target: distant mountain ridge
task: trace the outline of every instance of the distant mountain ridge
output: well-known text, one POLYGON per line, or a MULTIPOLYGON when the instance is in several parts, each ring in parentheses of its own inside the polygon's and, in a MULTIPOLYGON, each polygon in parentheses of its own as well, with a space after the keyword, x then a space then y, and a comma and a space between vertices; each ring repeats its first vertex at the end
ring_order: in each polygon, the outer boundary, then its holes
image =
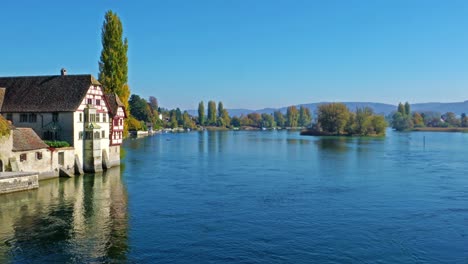
MULTIPOLYGON (((443 103, 436 102, 424 103, 411 104, 411 110, 419 112, 438 112, 442 114, 448 112, 453 112, 457 115, 460 115, 462 113, 468 113, 468 100, 463 102, 443 103)), ((387 104, 383 103, 367 102, 343 102, 352 112, 357 108, 369 107, 373 109, 375 113, 387 115, 397 110, 397 105, 387 104)), ((287 107, 282 107, 280 108, 265 108, 256 110, 246 109, 227 109, 230 116, 236 116, 245 115, 256 112, 261 114, 266 113, 271 114, 276 111, 281 111, 282 113, 286 113, 287 107)), ((297 105, 297 107, 304 106, 310 109, 311 112, 314 113, 319 105, 325 104, 331 102, 320 102, 316 103, 301 104, 297 105)), ((189 114, 196 116, 198 115, 198 110, 188 110, 189 114)))

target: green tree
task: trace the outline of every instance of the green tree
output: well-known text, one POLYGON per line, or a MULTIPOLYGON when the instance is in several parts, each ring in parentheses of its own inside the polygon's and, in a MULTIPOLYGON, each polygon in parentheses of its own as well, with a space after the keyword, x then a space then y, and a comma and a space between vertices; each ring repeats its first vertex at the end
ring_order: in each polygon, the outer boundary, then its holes
POLYGON ((310 125, 312 119, 311 114, 309 109, 303 106, 300 106, 299 113, 299 120, 298 122, 299 126, 304 127, 306 127, 310 125))
POLYGON ((356 111, 354 122, 354 134, 363 135, 373 134, 372 133, 373 129, 372 126, 371 119, 373 115, 374 114, 372 109, 368 107, 363 107, 365 108, 357 108, 356 111))
POLYGON ((152 115, 151 108, 145 99, 144 99, 137 95, 133 94, 130 98, 129 103, 130 110, 130 114, 140 121, 148 122, 152 122, 152 115))
POLYGON ((397 112, 393 115, 392 120, 392 126, 395 130, 399 131, 403 131, 414 128, 413 127, 413 122, 410 116, 407 115, 400 112, 397 112))
POLYGON ((128 42, 126 38, 123 38, 123 27, 118 15, 110 10, 105 15, 105 19, 102 28, 102 46, 103 46, 99 63, 99 82, 103 85, 105 93, 116 93, 125 105, 128 112, 128 102, 130 94, 130 90, 128 84, 128 60, 127 56, 128 46, 128 42))
POLYGON ((271 128, 276 127, 276 123, 274 119, 273 115, 265 113, 264 113, 261 115, 262 119, 262 127, 269 128, 271 128))
POLYGON ((385 135, 387 126, 387 123, 384 116, 379 115, 375 115, 371 117, 371 122, 373 130, 374 131, 376 135, 385 135))
POLYGON ((220 102, 222 101, 218 102, 218 118, 221 118, 223 114, 224 111, 224 107, 222 102, 220 102))
POLYGON ((317 119, 320 126, 325 132, 336 134, 344 134, 344 130, 347 124, 350 115, 349 111, 345 105, 341 103, 331 103, 329 104, 320 105, 317 110, 318 114, 317 119))
POLYGON ((274 114, 274 118, 277 125, 278 126, 284 128, 286 124, 286 120, 283 114, 279 111, 275 111, 274 114))
POLYGON ((464 127, 468 127, 468 118, 466 114, 464 113, 462 113, 461 116, 461 126, 464 127))
POLYGON ((410 105, 407 101, 404 106, 405 112, 406 115, 410 115, 411 114, 410 105))
POLYGON ((231 126, 236 127, 240 127, 241 125, 241 119, 239 117, 235 116, 231 119, 231 126))
POLYGON ((177 116, 175 111, 171 111, 170 118, 169 126, 174 129, 175 128, 179 127, 178 126, 177 116))
POLYGON ((205 110, 203 101, 202 100, 199 104, 198 109, 198 121, 200 126, 203 126, 205 123, 205 110))
POLYGON ((397 112, 401 113, 402 115, 406 115, 405 106, 400 102, 398 105, 397 112))
POLYGON ((216 103, 213 101, 209 101, 208 104, 208 112, 207 121, 208 125, 216 125, 217 121, 216 114, 216 103))
POLYGON ((286 119, 286 125, 289 127, 298 127, 299 114, 297 109, 295 106, 291 106, 287 108, 286 119))
POLYGON ((456 117, 455 113, 451 112, 448 112, 443 115, 442 114, 442 118, 449 126, 456 127, 460 126, 460 120, 456 117))
POLYGON ((231 122, 231 119, 227 110, 223 108, 221 114, 220 112, 220 116, 218 118, 218 126, 225 127, 229 126, 231 122))
POLYGON ((183 116, 182 114, 183 123, 183 127, 186 129, 194 129, 196 127, 195 123, 190 116, 187 111, 184 111, 183 116))
POLYGON ((175 112, 176 116, 176 120, 177 120, 179 126, 182 126, 183 124, 183 119, 181 110, 178 108, 176 108, 175 112))

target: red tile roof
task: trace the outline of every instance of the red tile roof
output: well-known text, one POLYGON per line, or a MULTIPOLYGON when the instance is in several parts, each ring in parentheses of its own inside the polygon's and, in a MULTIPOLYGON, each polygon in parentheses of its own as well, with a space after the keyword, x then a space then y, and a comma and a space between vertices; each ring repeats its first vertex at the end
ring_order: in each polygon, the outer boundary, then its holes
POLYGON ((13 133, 13 151, 26 151, 30 150, 43 149, 48 147, 31 128, 17 128, 12 131, 13 133))

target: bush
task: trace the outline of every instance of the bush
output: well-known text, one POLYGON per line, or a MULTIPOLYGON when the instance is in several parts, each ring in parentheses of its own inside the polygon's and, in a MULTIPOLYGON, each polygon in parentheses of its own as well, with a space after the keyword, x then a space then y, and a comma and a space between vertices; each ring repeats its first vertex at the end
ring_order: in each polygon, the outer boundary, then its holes
POLYGON ((64 141, 44 141, 49 147, 56 148, 68 147, 71 145, 68 142, 64 141))

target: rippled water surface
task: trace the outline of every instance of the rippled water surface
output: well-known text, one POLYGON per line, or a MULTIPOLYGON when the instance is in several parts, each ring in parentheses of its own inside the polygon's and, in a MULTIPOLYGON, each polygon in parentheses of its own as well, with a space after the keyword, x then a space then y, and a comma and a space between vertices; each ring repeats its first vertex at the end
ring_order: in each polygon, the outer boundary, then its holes
POLYGON ((279 131, 231 131, 159 135, 126 141, 123 165, 104 174, 40 182, 40 190, 0 195, 0 263, 81 263, 85 262, 160 263, 468 263, 468 133, 398 133, 390 131, 385 139, 300 137, 297 132, 279 131))

